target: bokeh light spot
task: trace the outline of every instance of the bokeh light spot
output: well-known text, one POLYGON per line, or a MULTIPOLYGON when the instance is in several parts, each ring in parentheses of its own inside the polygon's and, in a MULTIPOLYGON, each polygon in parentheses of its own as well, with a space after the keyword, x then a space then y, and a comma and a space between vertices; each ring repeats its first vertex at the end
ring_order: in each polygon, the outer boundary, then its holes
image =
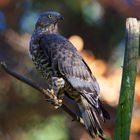
POLYGON ((82 51, 84 47, 84 42, 82 38, 80 36, 76 35, 72 35, 69 39, 70 42, 76 47, 78 51, 82 51))

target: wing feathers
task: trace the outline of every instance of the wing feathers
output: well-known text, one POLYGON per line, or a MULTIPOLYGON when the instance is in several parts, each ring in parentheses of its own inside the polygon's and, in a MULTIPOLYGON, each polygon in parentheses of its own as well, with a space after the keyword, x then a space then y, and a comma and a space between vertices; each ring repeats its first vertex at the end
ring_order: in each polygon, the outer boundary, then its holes
POLYGON ((63 37, 59 35, 53 34, 49 35, 43 35, 40 41, 40 46, 44 51, 46 55, 48 55, 51 61, 51 63, 53 66, 54 70, 57 70, 63 77, 67 79, 72 86, 78 91, 84 94, 86 94, 91 93, 96 95, 97 94, 100 92, 98 84, 96 80, 93 76, 89 68, 78 52, 73 46, 70 42, 63 37))

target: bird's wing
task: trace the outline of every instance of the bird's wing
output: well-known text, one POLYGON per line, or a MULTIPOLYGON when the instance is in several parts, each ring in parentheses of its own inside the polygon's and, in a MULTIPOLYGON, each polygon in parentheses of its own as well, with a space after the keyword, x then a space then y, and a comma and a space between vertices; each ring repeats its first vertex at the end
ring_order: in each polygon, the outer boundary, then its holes
POLYGON ((95 107, 96 106, 98 106, 98 100, 99 86, 95 78, 92 74, 89 68, 78 52, 72 44, 67 40, 61 36, 59 35, 47 35, 49 36, 44 36, 44 37, 40 43, 41 48, 45 51, 45 53, 51 57, 51 59, 52 67, 60 73, 72 86, 75 89, 84 97, 88 100, 89 103, 95 107))

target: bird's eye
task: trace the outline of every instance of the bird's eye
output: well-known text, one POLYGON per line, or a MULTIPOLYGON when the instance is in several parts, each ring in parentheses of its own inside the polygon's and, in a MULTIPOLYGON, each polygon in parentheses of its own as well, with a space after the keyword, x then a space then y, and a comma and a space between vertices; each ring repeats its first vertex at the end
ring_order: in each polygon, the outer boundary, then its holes
POLYGON ((50 15, 48 15, 49 20, 51 18, 53 17, 50 15))

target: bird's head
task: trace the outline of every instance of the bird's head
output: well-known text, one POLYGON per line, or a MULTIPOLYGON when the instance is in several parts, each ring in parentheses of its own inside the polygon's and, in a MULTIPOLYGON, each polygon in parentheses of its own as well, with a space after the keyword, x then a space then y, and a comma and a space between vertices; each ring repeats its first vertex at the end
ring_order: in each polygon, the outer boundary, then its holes
POLYGON ((43 33, 46 32, 50 33, 57 32, 57 25, 58 21, 63 20, 61 19, 65 19, 64 18, 60 13, 52 11, 48 11, 50 12, 45 12, 41 14, 40 15, 37 21, 35 26, 36 30, 38 30, 43 33))

